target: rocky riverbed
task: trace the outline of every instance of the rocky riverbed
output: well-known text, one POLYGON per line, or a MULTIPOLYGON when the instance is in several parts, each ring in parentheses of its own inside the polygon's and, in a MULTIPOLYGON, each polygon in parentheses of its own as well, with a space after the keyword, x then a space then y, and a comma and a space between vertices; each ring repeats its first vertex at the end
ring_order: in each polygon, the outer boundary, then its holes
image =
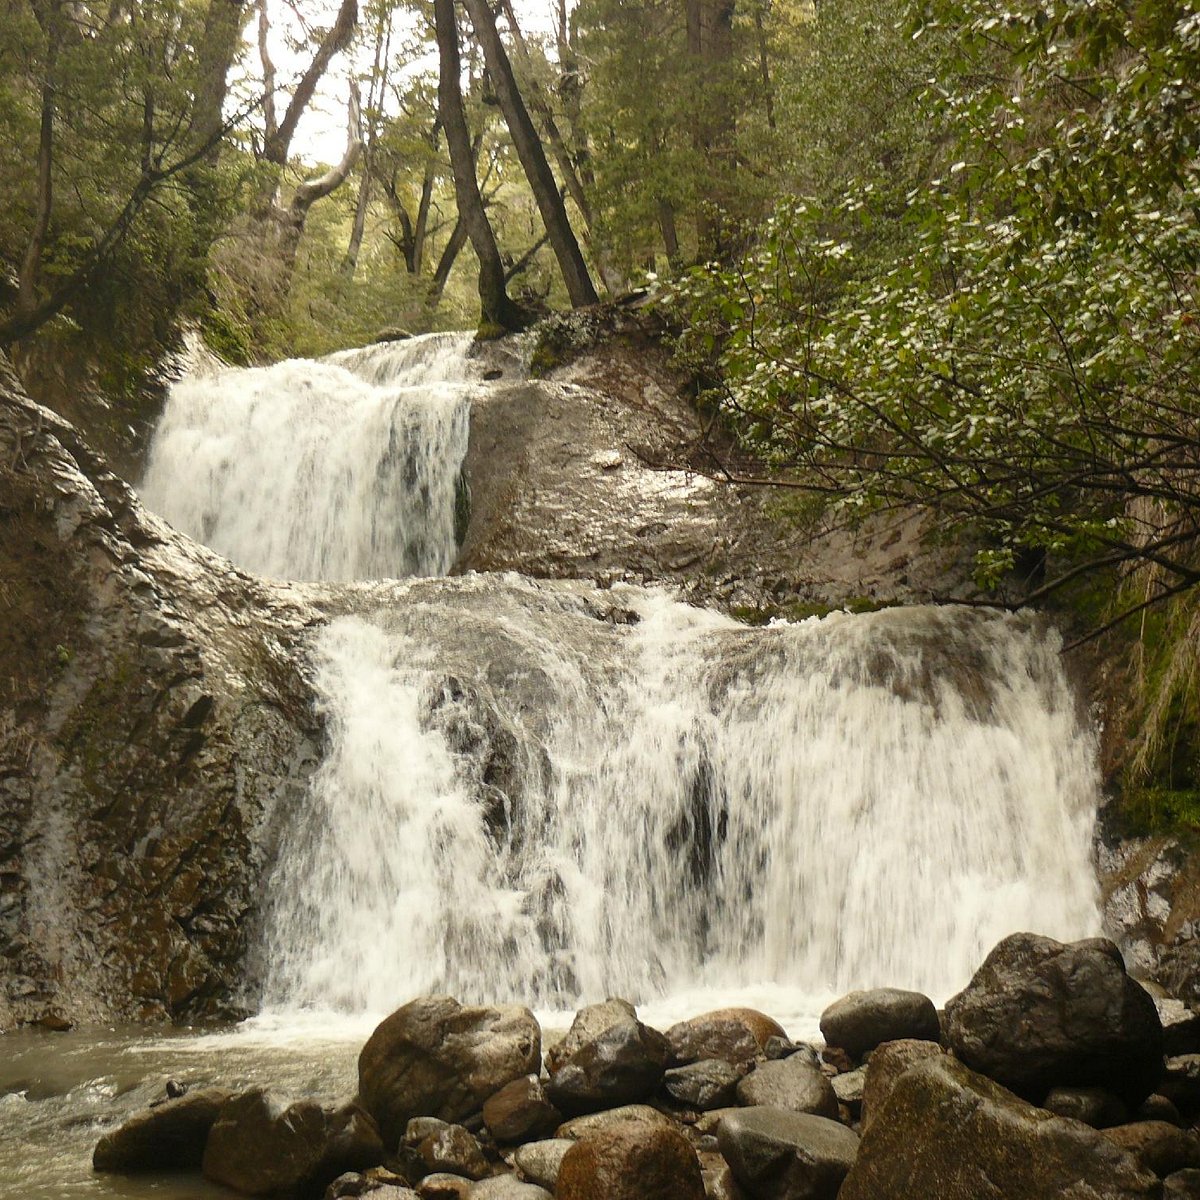
POLYGON ((1021 932, 998 943, 966 987, 940 1011, 919 993, 888 988, 851 993, 827 1008, 820 1021, 824 1045, 797 1044, 768 1015, 743 1007, 702 1014, 661 1031, 644 1024, 631 1004, 617 998, 581 1009, 565 1036, 546 1040, 532 1012, 519 1006, 463 1006, 450 997, 418 997, 381 1022, 361 1049, 354 1097, 283 1096, 266 1084, 238 1091, 214 1086, 168 1095, 101 1137, 94 1150, 95 1171, 145 1177, 183 1171, 244 1195, 412 1200, 886 1200, 892 1197, 1117 1200, 1200 1196, 1200 1016, 1170 997, 1153 997, 1127 974, 1116 945, 1100 938, 1068 944, 1021 932))

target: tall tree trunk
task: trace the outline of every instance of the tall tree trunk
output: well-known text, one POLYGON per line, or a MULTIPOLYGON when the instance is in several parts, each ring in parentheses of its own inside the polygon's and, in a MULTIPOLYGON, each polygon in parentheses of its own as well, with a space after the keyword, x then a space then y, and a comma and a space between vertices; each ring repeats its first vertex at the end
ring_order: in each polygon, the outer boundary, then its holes
POLYGON ((456 223, 439 259, 426 300, 426 306, 431 312, 438 307, 454 263, 468 240, 465 223, 461 218, 456 223))
POLYGON ((706 181, 706 189, 713 205, 698 200, 696 218, 698 252, 701 258, 722 258, 729 252, 720 213, 728 199, 728 186, 733 164, 733 137, 735 125, 729 72, 732 60, 732 23, 736 0, 686 0, 687 50, 690 62, 693 138, 699 169, 706 181))
POLYGON ((342 266, 345 277, 352 280, 355 273, 364 235, 373 174, 374 153, 379 117, 387 82, 391 32, 391 9, 385 15, 381 15, 377 31, 374 58, 368 93, 366 138, 363 154, 364 159, 351 234, 342 266))
POLYGON ((576 307, 596 303, 597 296, 577 241, 571 228, 563 201, 541 144, 520 94, 488 0, 463 0, 482 46, 486 63, 519 158, 532 190, 557 259, 572 303, 576 307))
POLYGON ((486 216, 475 172, 475 163, 460 88, 461 70, 457 27, 453 0, 434 0, 435 29, 439 55, 439 110, 450 153, 460 225, 471 242, 479 263, 479 289, 482 324, 505 330, 518 330, 527 323, 526 315, 507 295, 503 266, 492 230, 486 216))
MULTIPOLYGON (((440 114, 435 120, 430 133, 430 154, 426 161, 422 183, 422 187, 412 234, 412 254, 411 269, 414 274, 419 274, 422 269, 429 222, 429 217, 437 166, 435 157, 440 139, 441 120, 440 114)), ((473 157, 477 160, 479 149, 475 149, 473 157)))
POLYGON ((774 87, 770 69, 769 49, 764 20, 764 9, 770 0, 755 0, 754 17, 759 59, 760 76, 762 82, 768 127, 773 132, 776 128, 774 87))

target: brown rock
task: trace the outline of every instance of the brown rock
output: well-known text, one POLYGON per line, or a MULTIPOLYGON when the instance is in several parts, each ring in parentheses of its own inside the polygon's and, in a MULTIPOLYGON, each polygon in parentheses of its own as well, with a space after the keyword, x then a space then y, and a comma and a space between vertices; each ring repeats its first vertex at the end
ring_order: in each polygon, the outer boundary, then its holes
POLYGON ((386 1155, 373 1119, 355 1104, 327 1108, 311 1100, 303 1100, 286 1107, 262 1089, 255 1089, 231 1098, 222 1106, 208 1136, 201 1165, 205 1177, 248 1195, 291 1195, 321 1191, 340 1174, 380 1165, 386 1155))
POLYGON ((681 1065, 708 1059, 720 1059, 733 1064, 747 1064, 764 1055, 767 1042, 772 1036, 786 1040, 786 1033, 772 1018, 756 1010, 747 1008, 729 1008, 711 1012, 677 1024, 666 1032, 674 1064, 681 1065))
POLYGON ((864 1131, 868 1126, 874 1112, 881 1108, 901 1075, 911 1067, 924 1060, 938 1057, 943 1053, 939 1046, 924 1040, 903 1040, 881 1044, 872 1054, 866 1068, 861 1105, 861 1120, 864 1131))
POLYGON ((556 1137, 577 1140, 585 1136, 605 1130, 617 1124, 632 1123, 653 1127, 674 1127, 675 1123, 672 1119, 656 1109, 647 1105, 628 1105, 575 1118, 562 1124, 556 1132, 556 1137))
POLYGON ((1103 1131, 1104 1136, 1134 1157, 1142 1167, 1162 1178, 1179 1170, 1200 1168, 1200 1142, 1195 1135, 1163 1121, 1152 1120, 1111 1127, 1103 1131))
POLYGON ((891 988, 851 992, 825 1009, 820 1020, 821 1033, 829 1045, 842 1047, 856 1061, 883 1042, 907 1039, 939 1042, 940 1030, 936 1008, 929 998, 920 993, 891 988))
POLYGON ((489 1172, 489 1165, 477 1140, 461 1125, 452 1124, 426 1137, 419 1145, 418 1152, 429 1173, 451 1173, 475 1180, 484 1178, 489 1172))
POLYGON ((458 1121, 477 1110, 504 1085, 540 1068, 540 1030, 530 1010, 518 1006, 466 1007, 449 997, 420 997, 396 1011, 376 1028, 359 1056, 359 1097, 378 1122, 387 1145, 396 1146, 410 1117, 435 1116, 447 1121, 458 1121))
POLYGON ((445 1173, 436 1173, 427 1176, 418 1183, 417 1192, 423 1200, 466 1200, 473 1185, 471 1181, 461 1176, 445 1173))
POLYGON ((621 1124, 580 1139, 565 1155, 559 1174, 556 1192, 557 1200, 704 1200, 705 1194, 700 1165, 695 1152, 683 1135, 674 1128, 645 1126, 640 1124, 621 1124))
POLYGON ((531 1074, 511 1082, 485 1101, 483 1107, 484 1122, 495 1140, 502 1143, 525 1142, 554 1131, 562 1122, 562 1115, 547 1097, 541 1079, 531 1074))
POLYGON ((1160 1182, 1102 1134, 1081 1123, 1054 1115, 1030 1104, 944 1053, 912 1067, 899 1078, 886 1101, 874 1112, 863 1136, 858 1155, 837 1200, 900 1200, 1002 1197, 1006 1200, 1049 1200, 1053 1197, 1085 1197, 1089 1200, 1159 1200, 1160 1182))
POLYGON ((233 1094, 223 1089, 212 1088, 194 1091, 155 1105, 133 1116, 117 1129, 100 1137, 93 1154, 93 1168, 99 1172, 183 1171, 200 1169, 207 1138, 220 1109, 233 1094))

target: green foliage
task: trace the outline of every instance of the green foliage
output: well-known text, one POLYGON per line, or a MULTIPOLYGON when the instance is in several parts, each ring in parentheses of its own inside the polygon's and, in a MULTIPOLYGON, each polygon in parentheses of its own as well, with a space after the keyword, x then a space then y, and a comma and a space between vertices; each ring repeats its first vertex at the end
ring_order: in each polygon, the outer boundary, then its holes
POLYGON ((1187 2, 1125 5, 1108 0, 1023 0, 1004 9, 988 0, 937 0, 913 28, 914 38, 936 37, 948 50, 921 102, 931 144, 941 147, 934 176, 909 190, 904 217, 897 223, 887 186, 863 180, 835 199, 783 200, 753 251, 732 270, 709 269, 681 285, 676 294, 693 329, 684 346, 693 357, 716 356, 726 383, 720 400, 750 447, 781 468, 809 481, 850 514, 916 501, 933 507, 947 531, 968 532, 980 542, 979 583, 991 587, 1030 548, 1065 564, 1148 559, 1169 564, 1165 590, 1194 580, 1186 554, 1200 511, 1194 497, 1200 431, 1196 332, 1200 129, 1193 82, 1200 77, 1200 19, 1187 2))

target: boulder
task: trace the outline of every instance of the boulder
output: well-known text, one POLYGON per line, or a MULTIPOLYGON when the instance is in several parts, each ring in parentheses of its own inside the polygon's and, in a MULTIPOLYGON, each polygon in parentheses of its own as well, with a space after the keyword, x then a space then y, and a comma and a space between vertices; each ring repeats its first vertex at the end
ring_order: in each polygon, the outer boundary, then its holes
POLYGON ((156 1104, 136 1114, 119 1127, 100 1138, 93 1152, 93 1169, 99 1172, 132 1173, 146 1171, 164 1172, 198 1170, 202 1162, 206 1141, 220 1109, 233 1094, 221 1088, 200 1089, 156 1104))
POLYGON ((1036 1107, 947 1055, 938 1055, 905 1071, 864 1131, 858 1157, 837 1200, 911 1200, 915 1197, 1001 1197, 1005 1200, 1049 1200, 1050 1196, 1081 1200, 1157 1200, 1160 1182, 1099 1132, 1036 1107))
POLYGON ((672 1127, 625 1122, 586 1136, 575 1143, 563 1158, 555 1192, 557 1200, 706 1200, 699 1161, 695 1152, 682 1133, 672 1127))
POLYGON ((860 1111, 863 1101, 867 1068, 860 1067, 848 1072, 842 1073, 832 1077, 831 1083, 839 1104, 844 1105, 856 1114, 860 1111))
POLYGON ((477 1110, 505 1084, 540 1069, 540 1028, 529 1009, 518 1006, 468 1007, 447 996, 421 997, 400 1008, 377 1027, 360 1054, 358 1065, 360 1099, 375 1118, 387 1145, 396 1146, 410 1117, 435 1116, 447 1121, 458 1121, 477 1110))
POLYGON ((1157 1120, 1166 1121, 1177 1126, 1184 1127, 1186 1123, 1183 1119, 1176 1105, 1166 1097, 1158 1094, 1152 1094, 1139 1106, 1136 1115, 1139 1120, 1157 1120))
POLYGON ((447 1173, 435 1173, 425 1177, 417 1184, 417 1191, 422 1200, 466 1200, 471 1189, 475 1185, 464 1177, 447 1173))
POLYGON ((467 1200, 553 1200, 551 1194, 541 1187, 531 1183, 523 1182, 510 1175, 502 1175, 472 1184, 466 1194, 467 1200))
POLYGON ((249 1195, 307 1196, 319 1193, 333 1180, 346 1171, 361 1171, 383 1163, 385 1152, 375 1121, 355 1103, 330 1108, 308 1099, 286 1106, 260 1087, 231 1098, 221 1108, 209 1134, 202 1160, 204 1177, 249 1195))
POLYGON ((742 1077, 742 1072, 731 1064, 721 1059, 711 1059, 689 1064, 666 1071, 663 1079, 663 1088, 671 1098, 683 1105, 703 1111, 731 1105, 736 1102, 737 1085, 742 1077))
POLYGON ((669 1052, 664 1036, 633 1018, 627 1017, 610 1025, 593 1038, 585 1041, 567 1057, 557 1059, 546 1089, 550 1101, 564 1113, 584 1113, 629 1103, 652 1096, 662 1081, 669 1052))
POLYGON ((882 1044, 873 1051, 866 1069, 860 1113, 864 1131, 873 1113, 880 1109, 901 1075, 916 1063, 939 1056, 943 1053, 940 1047, 928 1041, 907 1039, 882 1044))
POLYGON ((1145 1169, 1161 1178, 1183 1169, 1200 1169, 1200 1142, 1195 1135, 1163 1121, 1142 1121, 1105 1129, 1104 1136, 1129 1153, 1145 1169))
POLYGON ((675 1122, 663 1113, 648 1105, 625 1105, 617 1108, 579 1117, 566 1122, 556 1131, 556 1137, 574 1140, 606 1129, 615 1124, 624 1123, 633 1123, 654 1127, 674 1127, 675 1122))
POLYGON ((822 1116, 836 1120, 838 1116, 838 1101, 832 1085, 820 1069, 799 1054, 782 1060, 762 1062, 738 1083, 737 1097, 740 1104, 747 1106, 766 1106, 822 1116))
POLYGON ((563 1063, 588 1042, 592 1041, 611 1026, 637 1020, 636 1008, 629 1002, 619 998, 609 998, 603 1002, 586 1006, 577 1012, 567 1033, 545 1052, 546 1071, 552 1075, 563 1063))
POLYGON ((1162 1027, 1152 997, 1126 973, 1118 948, 1102 937, 1066 945, 1034 934, 1018 933, 1006 938, 990 953, 965 990, 946 1005, 946 1036, 955 1053, 968 1065, 1028 1099, 1039 1101, 1055 1086, 1099 1086, 1112 1091, 1133 1107, 1154 1090, 1162 1074, 1162 1027))
POLYGON ((854 1060, 858 1060, 881 1043, 905 1039, 939 1042, 940 1028, 936 1009, 932 1001, 921 993, 891 988, 883 988, 850 993, 826 1008, 820 1019, 820 1030, 828 1045, 843 1048, 854 1060))
POLYGON ((770 1107, 750 1107, 723 1118, 717 1130, 718 1144, 738 1184, 757 1200, 834 1200, 856 1158, 859 1137, 838 1122, 819 1116, 770 1107))
POLYGON ((1188 1111, 1200 1105, 1200 1054, 1190 1054, 1169 1057, 1165 1060, 1159 1093, 1177 1105, 1180 1109, 1188 1111))
POLYGON ((697 1150, 697 1157, 700 1165, 706 1200, 744 1200, 745 1194, 739 1187, 726 1160, 715 1148, 711 1150, 697 1150))
POLYGON ((461 1125, 452 1124, 427 1136, 418 1146, 418 1151, 428 1173, 447 1173, 463 1176, 472 1180, 479 1180, 488 1175, 490 1168, 478 1141, 461 1125))
POLYGON ((539 1077, 531 1074, 511 1082, 485 1101, 483 1107, 483 1120, 493 1138, 499 1143, 519 1143, 552 1132, 562 1123, 562 1115, 550 1101, 539 1077))
POLYGON ((514 1164, 526 1180, 553 1191, 557 1184, 557 1180, 563 1157, 575 1143, 572 1139, 556 1138, 524 1144, 517 1149, 513 1157, 514 1164))
POLYGON ((1200 1170, 1194 1169, 1186 1169, 1171 1174, 1163 1180, 1163 1200, 1200 1200, 1200 1170))
POLYGON ((708 1059, 719 1059, 737 1065, 748 1064, 765 1055, 768 1042, 775 1037, 787 1043, 786 1031, 770 1017, 756 1010, 747 1008, 728 1008, 707 1013, 672 1026, 666 1033, 673 1063, 681 1065, 708 1059))
POLYGON ((1077 1120, 1098 1129, 1121 1124, 1129 1120, 1129 1113, 1125 1104, 1112 1093, 1100 1088, 1052 1088, 1042 1103, 1043 1108, 1058 1115, 1077 1120))

